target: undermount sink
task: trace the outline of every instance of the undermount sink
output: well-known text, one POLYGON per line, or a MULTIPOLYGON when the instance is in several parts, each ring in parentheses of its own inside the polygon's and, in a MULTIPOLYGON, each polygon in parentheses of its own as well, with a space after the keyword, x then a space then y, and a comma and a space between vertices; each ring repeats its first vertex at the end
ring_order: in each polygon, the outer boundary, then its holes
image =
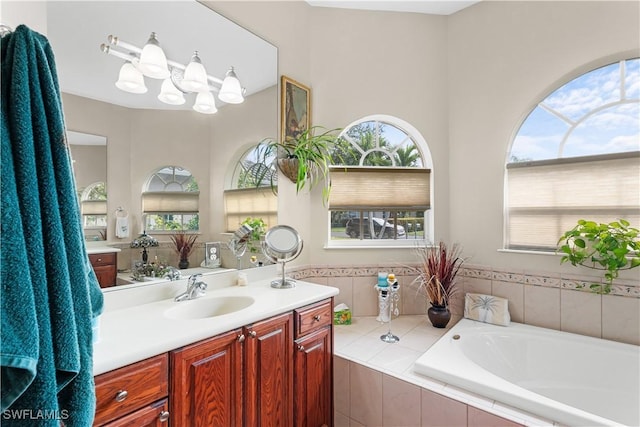
POLYGON ((169 318, 180 320, 189 320, 210 318, 237 312, 250 306, 255 302, 254 298, 247 296, 226 296, 222 297, 216 297, 190 300, 175 303, 175 306, 165 311, 164 315, 169 318))

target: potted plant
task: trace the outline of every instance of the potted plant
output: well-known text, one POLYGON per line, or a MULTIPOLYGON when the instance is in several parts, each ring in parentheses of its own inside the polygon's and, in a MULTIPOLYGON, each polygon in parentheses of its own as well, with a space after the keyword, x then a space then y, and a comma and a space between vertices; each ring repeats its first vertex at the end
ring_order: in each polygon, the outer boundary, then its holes
POLYGON ((247 217, 240 225, 248 225, 252 230, 249 236, 247 244, 250 253, 256 253, 260 252, 261 248, 260 243, 262 237, 266 232, 266 223, 260 218, 255 218, 247 217))
POLYGON ((181 269, 185 269, 189 267, 189 263, 188 258, 192 252, 195 246, 195 243, 198 237, 198 234, 188 234, 183 231, 181 231, 169 236, 174 245, 174 250, 178 253, 179 257, 179 262, 178 267, 181 269))
MULTIPOLYGON (((320 126, 314 126, 299 133, 295 139, 291 139, 281 142, 271 139, 263 140, 258 146, 259 157, 258 161, 268 166, 268 160, 276 156, 278 168, 296 185, 296 193, 306 187, 309 191, 322 180, 324 184, 323 191, 323 201, 328 199, 330 184, 327 178, 332 160, 331 149, 336 140, 336 133, 339 129, 328 130, 320 126)), ((270 185, 275 189, 275 183, 272 176, 270 185)))
POLYGON ((604 285, 594 282, 590 287, 594 292, 606 294, 610 292, 613 282, 619 275, 619 271, 630 269, 640 266, 640 241, 638 237, 640 232, 637 228, 630 227, 630 223, 624 219, 608 223, 601 223, 580 219, 574 228, 565 232, 558 241, 558 251, 562 253, 561 263, 569 262, 574 266, 579 266, 604 271, 604 285))
POLYGON ((419 266, 413 270, 419 275, 415 280, 418 284, 419 288, 425 295, 427 301, 430 305, 427 311, 428 317, 435 328, 445 328, 451 317, 449 306, 450 298, 457 292, 456 277, 465 259, 461 258, 462 247, 457 244, 447 245, 441 241, 437 246, 426 245, 418 248, 419 266))

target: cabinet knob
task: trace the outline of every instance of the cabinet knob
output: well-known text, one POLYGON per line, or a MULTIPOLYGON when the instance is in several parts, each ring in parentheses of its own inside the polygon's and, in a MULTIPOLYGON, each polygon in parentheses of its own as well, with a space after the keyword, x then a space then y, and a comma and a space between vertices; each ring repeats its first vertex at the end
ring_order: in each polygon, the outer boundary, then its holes
POLYGON ((240 343, 244 342, 245 338, 245 335, 243 334, 239 334, 237 337, 237 341, 240 343))
POLYGON ((252 331, 249 332, 249 336, 252 338, 256 338, 257 334, 256 332, 252 330, 252 331))
POLYGON ((305 347, 302 345, 298 345, 297 349, 299 350, 297 351, 301 351, 301 352, 305 350, 305 347))
POLYGON ((116 393, 115 400, 117 402, 123 402, 128 396, 128 392, 125 390, 120 390, 116 393))
POLYGON ((160 422, 164 422, 168 421, 170 415, 168 411, 162 411, 159 415, 158 419, 159 419, 160 422))
POLYGON ((98 262, 102 262, 102 258, 98 258, 97 261, 98 262))
POLYGON ((321 320, 321 316, 319 315, 315 315, 313 318, 314 321, 319 322, 321 320))

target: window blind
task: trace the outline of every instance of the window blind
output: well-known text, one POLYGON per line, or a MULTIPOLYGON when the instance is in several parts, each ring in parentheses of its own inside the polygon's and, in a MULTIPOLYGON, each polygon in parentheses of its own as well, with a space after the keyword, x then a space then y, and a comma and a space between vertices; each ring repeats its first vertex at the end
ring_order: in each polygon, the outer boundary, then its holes
POLYGON ((330 210, 426 210, 430 208, 430 169, 413 168, 355 167, 332 167, 330 172, 331 188, 329 203, 330 210))
POLYGON ((508 216, 507 237, 507 249, 555 249, 559 238, 566 231, 574 227, 579 219, 585 219, 608 223, 625 217, 634 226, 640 225, 640 152, 617 155, 595 156, 534 162, 522 164, 515 163, 507 165, 507 212, 508 216))
POLYGON ((82 215, 107 215, 107 202, 104 200, 85 200, 81 202, 81 211, 82 215))
POLYGON ((199 209, 199 192, 168 192, 162 191, 160 192, 144 192, 142 195, 142 209, 143 213, 198 213, 199 209))
POLYGON ((270 187, 260 187, 258 188, 253 188, 225 190, 224 194, 224 198, 226 222, 227 231, 232 232, 238 229, 239 225, 248 217, 256 218, 260 218, 270 227, 277 224, 277 197, 270 187))

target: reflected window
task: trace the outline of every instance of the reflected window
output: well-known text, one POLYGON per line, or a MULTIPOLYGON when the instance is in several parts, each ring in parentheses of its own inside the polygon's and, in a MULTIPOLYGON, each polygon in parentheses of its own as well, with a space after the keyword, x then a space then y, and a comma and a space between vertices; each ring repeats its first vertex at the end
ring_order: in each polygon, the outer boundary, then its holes
POLYGON ((539 250, 546 251, 555 250, 558 238, 582 219, 608 223, 623 218, 637 225, 640 220, 640 101, 640 59, 636 58, 616 62, 583 74, 561 86, 537 104, 521 125, 512 143, 506 166, 506 224, 505 247, 509 249, 539 250))
POLYGON ((107 199, 106 184, 103 182, 97 182, 89 185, 82 191, 81 198, 81 210, 85 240, 106 240, 107 218, 107 199))
POLYGON ((430 158, 426 143, 420 134, 409 124, 392 116, 377 116, 360 120, 345 128, 339 136, 336 147, 332 152, 331 191, 329 198, 330 232, 330 245, 335 246, 359 244, 363 246, 385 244, 411 245, 416 240, 432 240, 430 158))
POLYGON ((199 188, 197 182, 189 170, 178 166, 165 166, 152 174, 147 181, 142 196, 142 210, 145 217, 145 230, 150 231, 173 231, 178 230, 199 231, 199 188))
POLYGON ((276 156, 268 157, 265 162, 259 146, 254 146, 243 153, 234 168, 231 185, 224 193, 226 232, 234 232, 247 218, 262 219, 268 229, 277 224, 277 197, 275 193, 277 182, 276 156))

